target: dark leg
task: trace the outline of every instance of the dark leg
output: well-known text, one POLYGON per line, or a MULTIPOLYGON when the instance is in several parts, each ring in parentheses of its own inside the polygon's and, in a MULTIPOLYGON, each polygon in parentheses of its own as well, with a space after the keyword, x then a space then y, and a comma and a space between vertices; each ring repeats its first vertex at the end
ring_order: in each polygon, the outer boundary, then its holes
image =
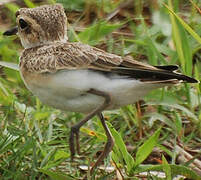
POLYGON ((79 141, 79 133, 80 127, 86 123, 89 120, 97 114, 101 112, 106 108, 108 107, 111 101, 110 95, 104 92, 99 91, 94 89, 92 89, 87 92, 93 94, 100 96, 104 98, 104 100, 103 104, 98 107, 93 111, 86 116, 82 121, 75 125, 71 127, 70 135, 69 139, 69 143, 71 154, 71 159, 72 161, 75 154, 75 149, 74 140, 76 137, 76 146, 78 154, 80 152, 79 141))
POLYGON ((94 170, 103 160, 108 155, 112 149, 114 144, 114 141, 111 133, 106 123, 105 124, 105 120, 102 114, 103 113, 98 113, 99 119, 100 117, 101 122, 106 134, 107 138, 107 142, 102 153, 101 154, 98 158, 98 159, 91 169, 90 172, 91 175, 94 170))

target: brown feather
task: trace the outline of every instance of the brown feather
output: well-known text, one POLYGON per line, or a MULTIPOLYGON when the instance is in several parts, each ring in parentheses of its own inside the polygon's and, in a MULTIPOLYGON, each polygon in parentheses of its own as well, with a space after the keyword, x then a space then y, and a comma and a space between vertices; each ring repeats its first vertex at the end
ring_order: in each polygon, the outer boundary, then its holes
POLYGON ((40 46, 33 48, 25 49, 21 57, 21 66, 25 67, 28 71, 41 73, 42 72, 55 72, 62 69, 67 69, 71 70, 76 69, 88 69, 98 71, 101 73, 113 73, 128 77, 129 78, 138 79, 145 82, 162 82, 162 81, 170 83, 171 81, 175 83, 175 79, 193 83, 197 82, 196 80, 187 76, 174 72, 177 68, 177 66, 153 66, 139 62, 134 60, 130 57, 122 57, 112 54, 108 53, 104 51, 91 46, 80 43, 65 43, 59 42, 53 44, 40 46))

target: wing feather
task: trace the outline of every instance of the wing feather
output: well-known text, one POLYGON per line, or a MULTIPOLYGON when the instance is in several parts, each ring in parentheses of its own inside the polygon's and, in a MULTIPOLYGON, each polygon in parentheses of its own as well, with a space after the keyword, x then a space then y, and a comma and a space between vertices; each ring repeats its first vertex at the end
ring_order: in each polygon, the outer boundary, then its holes
POLYGON ((187 76, 175 72, 173 72, 179 68, 176 66, 153 66, 149 65, 133 60, 133 58, 129 56, 127 57, 121 57, 117 55, 112 54, 91 46, 80 43, 59 43, 34 48, 25 49, 21 57, 21 62, 20 66, 26 67, 29 71, 41 73, 42 72, 55 72, 62 69, 66 69, 70 70, 77 69, 88 69, 97 71, 102 72, 112 73, 118 74, 122 76, 126 76, 130 78, 138 79, 145 82, 162 82, 162 81, 170 83, 170 82, 175 83, 175 79, 193 83, 197 82, 196 80, 187 76))

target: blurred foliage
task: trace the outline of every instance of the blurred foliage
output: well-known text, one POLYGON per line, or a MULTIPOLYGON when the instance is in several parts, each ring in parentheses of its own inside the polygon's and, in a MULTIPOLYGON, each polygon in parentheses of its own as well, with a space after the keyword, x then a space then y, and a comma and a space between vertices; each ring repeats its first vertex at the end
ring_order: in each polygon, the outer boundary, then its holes
MULTIPOLYGON (((163 65, 178 64, 182 73, 192 76, 199 80, 201 79, 201 44, 200 40, 201 32, 201 22, 200 10, 201 4, 199 0, 156 0, 152 1, 130 0, 126 1, 120 0, 56 0, 38 1, 25 0, 6 3, 0 6, 0 15, 5 18, 0 18, 0 61, 12 63, 19 63, 20 52, 22 48, 17 37, 4 37, 2 34, 5 29, 15 24, 15 11, 21 7, 35 7, 43 4, 62 3, 65 8, 69 23, 68 30, 69 40, 82 42, 122 56, 131 56, 136 60, 154 65, 163 65)), ((190 179, 200 179, 199 175, 190 166, 193 162, 192 158, 185 162, 178 162, 175 146, 179 145, 195 158, 200 160, 201 128, 201 83, 193 85, 182 84, 177 86, 154 90, 136 105, 129 105, 118 110, 108 111, 104 113, 116 143, 113 151, 104 163, 104 167, 111 166, 115 169, 111 173, 106 169, 97 171, 97 178, 102 179, 114 179, 118 177, 118 173, 123 174, 124 178, 139 179, 141 172, 148 172, 147 179, 161 179, 155 175, 151 174, 152 170, 166 173, 166 179, 171 179, 177 175, 183 175, 190 179), (157 147, 161 151, 155 156, 153 147, 157 147), (166 147, 166 142, 171 143, 173 148, 166 147)), ((76 158, 75 162, 71 162, 68 141, 70 127, 81 119, 84 115, 77 113, 63 112, 44 105, 26 89, 17 71, 0 67, 0 179, 77 179, 87 174, 78 166, 83 164, 88 165, 92 164, 102 149, 106 137, 97 116, 86 126, 81 128, 80 142, 82 154, 76 158)))

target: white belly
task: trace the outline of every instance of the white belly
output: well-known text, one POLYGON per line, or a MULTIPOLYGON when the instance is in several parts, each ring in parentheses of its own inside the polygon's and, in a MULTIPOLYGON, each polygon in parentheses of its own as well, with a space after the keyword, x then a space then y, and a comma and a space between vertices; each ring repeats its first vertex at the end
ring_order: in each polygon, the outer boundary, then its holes
POLYGON ((52 106, 59 109, 76 112, 80 112, 87 113, 91 111, 104 102, 104 98, 102 97, 87 93, 88 90, 93 89, 109 93, 112 99, 112 105, 107 109, 115 109, 125 105, 133 103, 139 100, 151 90, 157 87, 154 85, 144 83, 137 80, 123 78, 119 76, 107 77, 100 73, 88 70, 63 70, 52 74, 44 74, 48 80, 41 83, 29 83, 27 80, 25 83, 30 90, 43 102, 48 105, 52 106))

